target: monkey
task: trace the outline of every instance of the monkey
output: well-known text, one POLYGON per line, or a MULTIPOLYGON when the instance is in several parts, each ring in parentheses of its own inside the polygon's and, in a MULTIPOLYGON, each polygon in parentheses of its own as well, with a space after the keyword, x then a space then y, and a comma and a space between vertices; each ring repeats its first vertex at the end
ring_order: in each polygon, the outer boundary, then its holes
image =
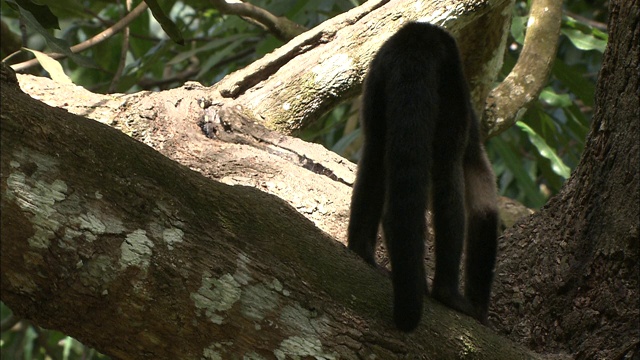
POLYGON ((429 294, 424 265, 424 239, 426 232, 426 209, 431 205, 435 235, 435 269, 431 296, 442 304, 486 323, 497 248, 498 216, 495 177, 482 143, 478 120, 472 108, 469 91, 456 41, 446 30, 428 23, 409 22, 387 40, 375 55, 365 78, 360 118, 364 142, 353 189, 348 232, 348 247, 375 268, 375 251, 378 228, 381 223, 390 262, 393 291, 393 320, 399 330, 409 332, 416 328, 421 319, 425 294, 429 294), (459 291, 460 261, 466 238, 464 296, 459 291))

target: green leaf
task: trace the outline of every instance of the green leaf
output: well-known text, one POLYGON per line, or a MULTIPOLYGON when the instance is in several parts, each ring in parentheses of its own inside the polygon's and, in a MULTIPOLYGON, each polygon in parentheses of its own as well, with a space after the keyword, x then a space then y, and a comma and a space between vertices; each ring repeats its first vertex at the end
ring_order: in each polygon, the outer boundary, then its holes
POLYGON ((593 106, 594 101, 595 87, 593 83, 588 80, 583 76, 584 72, 574 67, 567 65, 563 60, 556 59, 553 65, 552 74, 565 86, 588 106, 593 106))
POLYGON ((234 49, 242 44, 241 40, 230 43, 230 44, 224 48, 216 52, 213 56, 209 57, 205 63, 203 63, 201 68, 199 72, 196 76, 196 79, 200 79, 203 75, 209 72, 211 68, 233 52, 234 49))
POLYGON ((168 40, 163 40, 154 46, 144 55, 125 67, 123 73, 126 75, 122 77, 118 86, 118 90, 123 92, 129 90, 147 71, 151 71, 158 63, 164 59, 171 48, 172 43, 168 40))
POLYGON ((63 360, 67 360, 70 359, 70 356, 72 344, 72 338, 68 336, 66 336, 63 342, 64 343, 63 348, 63 360))
POLYGON ((570 168, 564 164, 563 160, 558 156, 554 149, 551 148, 541 136, 536 133, 533 129, 526 124, 522 122, 517 122, 516 125, 528 135, 529 139, 533 145, 537 148, 540 154, 544 157, 550 160, 552 165, 552 170, 557 174, 565 179, 569 178, 570 172, 570 168))
POLYGON ((84 2, 76 0, 36 0, 40 3, 49 7, 54 14, 58 17, 63 24, 71 22, 69 21, 79 23, 79 19, 94 19, 93 12, 102 9, 102 3, 98 9, 98 7, 95 1, 89 2, 84 2))
POLYGON ((129 48, 134 58, 142 56, 153 47, 154 43, 148 40, 148 38, 154 35, 150 30, 150 21, 151 15, 146 10, 134 21, 129 25, 131 33, 137 36, 130 36, 130 46, 129 48))
POLYGON ((589 25, 587 23, 581 22, 574 18, 570 16, 563 16, 563 21, 562 25, 565 29, 566 27, 573 29, 578 30, 584 33, 592 33, 590 34, 600 40, 608 41, 608 34, 604 32, 599 29, 589 25))
POLYGON ((361 128, 358 128, 341 138, 335 144, 331 149, 334 152, 338 154, 344 154, 345 150, 359 137, 361 132, 361 128))
POLYGON ((496 150, 504 162, 506 167, 504 176, 513 176, 518 183, 519 186, 524 195, 529 201, 530 206, 538 208, 537 207, 543 206, 547 199, 541 193, 524 165, 525 164, 520 157, 516 156, 517 152, 509 146, 509 144, 499 137, 491 139, 490 146, 496 150), (507 168, 510 173, 505 173, 507 168))
POLYGON ((229 36, 214 40, 208 42, 202 46, 195 48, 195 49, 179 53, 166 64, 169 65, 173 65, 178 64, 200 53, 205 51, 209 51, 227 45, 228 43, 239 42, 243 41, 251 36, 250 35, 244 34, 239 34, 237 35, 229 36))
POLYGON ((21 8, 31 13, 41 26, 47 29, 60 29, 58 19, 51 11, 48 6, 44 5, 36 4, 28 0, 7 0, 8 3, 15 2, 21 8))
POLYGON ((527 22, 529 18, 528 16, 514 16, 512 20, 511 29, 511 34, 514 39, 518 44, 523 45, 524 41, 526 26, 527 22))
POLYGON ((573 44, 577 48, 581 50, 595 50, 604 53, 607 41, 599 39, 594 36, 590 33, 585 33, 577 29, 570 29, 562 28, 561 33, 568 37, 573 44))
POLYGON ((180 31, 175 24, 164 12, 156 0, 144 0, 149 7, 154 17, 158 22, 161 26, 167 35, 175 42, 180 45, 184 45, 184 40, 180 31))
POLYGON ((540 93, 540 99, 544 101, 548 104, 554 107, 566 107, 571 105, 572 103, 570 96, 567 94, 559 94, 554 91, 551 87, 547 87, 540 93))
POLYGON ((573 140, 577 142, 581 149, 584 147, 585 140, 589 131, 589 119, 587 119, 584 113, 574 104, 571 106, 563 109, 564 114, 567 119, 567 126, 571 136, 573 140))
MULTIPOLYGON (((16 5, 17 9, 15 10, 19 11, 21 19, 32 29, 42 35, 51 49, 55 52, 63 54, 82 66, 96 68, 97 66, 91 59, 75 54, 71 51, 68 43, 62 39, 57 38, 51 35, 35 18, 29 11, 16 5)), ((14 0, 6 0, 8 4, 14 0)))

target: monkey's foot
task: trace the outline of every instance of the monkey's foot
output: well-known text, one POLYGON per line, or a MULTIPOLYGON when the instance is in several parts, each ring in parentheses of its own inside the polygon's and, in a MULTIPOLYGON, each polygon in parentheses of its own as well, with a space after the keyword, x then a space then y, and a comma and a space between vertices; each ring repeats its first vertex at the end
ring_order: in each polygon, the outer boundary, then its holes
POLYGON ((448 307, 467 315, 472 317, 482 323, 485 323, 486 321, 476 309, 471 302, 459 293, 458 292, 444 291, 440 289, 434 288, 431 295, 434 299, 448 307))

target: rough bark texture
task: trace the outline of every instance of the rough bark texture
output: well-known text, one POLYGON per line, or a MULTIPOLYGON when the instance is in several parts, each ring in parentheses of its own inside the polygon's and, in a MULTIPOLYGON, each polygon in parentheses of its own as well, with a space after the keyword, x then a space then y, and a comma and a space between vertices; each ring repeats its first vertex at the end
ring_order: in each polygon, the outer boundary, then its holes
POLYGON ((316 228, 282 200, 250 187, 231 186, 211 181, 109 127, 42 104, 25 95, 3 74, 0 91, 2 104, 0 174, 2 198, 0 261, 2 300, 17 313, 44 327, 59 329, 118 359, 273 358, 317 357, 322 358, 453 358, 461 354, 474 359, 535 358, 477 323, 428 300, 425 320, 418 331, 408 336, 393 329, 390 320, 391 287, 387 279, 316 228))
POLYGON ((350 187, 355 177, 355 165, 317 144, 309 144, 295 138, 271 132, 261 126, 249 122, 230 107, 223 112, 211 113, 212 106, 202 107, 212 90, 195 83, 189 83, 183 87, 158 93, 140 93, 129 95, 108 95, 94 94, 81 87, 58 84, 48 79, 22 75, 17 75, 21 88, 31 96, 48 104, 110 125, 152 147, 166 156, 208 177, 230 185, 240 185, 251 186, 284 199, 317 226, 339 241, 345 241, 350 198, 350 187), (206 117, 215 118, 223 117, 231 129, 228 133, 223 128, 214 139, 206 138, 199 126, 206 117))
POLYGON ((638 350, 639 332, 638 286, 640 197, 639 192, 639 122, 640 116, 638 75, 639 67, 639 8, 637 0, 629 1, 612 1, 609 24, 610 36, 596 92, 596 110, 585 152, 577 168, 559 195, 555 196, 540 212, 506 232, 500 251, 511 254, 498 264, 494 308, 496 325, 502 332, 538 351, 565 351, 580 359, 636 359, 640 354, 638 350))

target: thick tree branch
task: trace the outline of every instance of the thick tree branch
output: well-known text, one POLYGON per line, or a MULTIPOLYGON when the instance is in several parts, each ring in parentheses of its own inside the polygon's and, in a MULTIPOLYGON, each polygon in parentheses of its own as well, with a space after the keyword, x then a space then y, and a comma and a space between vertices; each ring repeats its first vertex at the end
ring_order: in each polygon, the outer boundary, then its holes
POLYGON ((330 109, 359 93, 369 62, 382 43, 406 22, 420 19, 444 26, 460 39, 467 75, 475 90, 474 97, 478 103, 483 103, 490 84, 499 70, 506 38, 505 30, 510 20, 510 0, 435 1, 418 3, 408 0, 391 1, 369 1, 360 6, 333 18, 302 34, 273 52, 243 69, 224 78, 216 86, 222 97, 234 99, 228 106, 241 107, 246 117, 283 133, 290 134, 314 121, 330 109), (472 37, 476 42, 464 40, 472 37))
POLYGON ((554 0, 534 0, 532 3, 526 35, 522 51, 516 64, 507 78, 489 94, 484 114, 484 129, 487 136, 492 137, 506 130, 522 117, 528 106, 537 99, 546 83, 554 61, 558 43, 562 14, 562 1, 554 0))
MULTIPOLYGON (((408 354, 416 347, 436 359, 464 354, 472 358, 486 357, 485 334, 429 301, 423 332, 401 339, 389 325, 388 281, 353 259, 278 200, 247 188, 208 181, 107 130, 38 103, 8 87, 16 77, 2 69, 0 156, 0 243, 2 300, 43 326, 59 328, 120 358, 214 357, 234 350, 226 345, 250 347, 254 339, 266 339, 255 353, 272 355, 271 340, 278 343, 281 356, 295 346, 317 350, 309 355, 325 355, 334 348, 365 356, 376 350, 379 358, 391 357, 390 352, 408 354), (231 309, 218 308, 227 295, 240 293, 231 309), (439 344, 459 353, 430 355, 439 344), (271 334, 271 324, 281 325, 271 334)), ((529 222, 521 222, 501 242, 493 306, 499 328, 510 336, 549 352, 558 349, 591 357, 613 358, 637 344, 637 237, 638 191, 637 166, 637 137, 637 52, 638 2, 613 1, 612 35, 599 89, 599 105, 585 161, 568 183, 567 189, 529 222), (582 332, 576 334, 575 325, 587 322, 582 332)), ((267 167, 256 153, 268 152, 278 158, 302 164, 322 151, 316 148, 312 156, 289 138, 265 132, 251 139, 259 130, 238 108, 219 105, 231 100, 213 95, 210 90, 192 83, 175 90, 153 94, 103 96, 84 92, 72 103, 65 87, 20 75, 33 98, 54 91, 63 99, 52 100, 56 105, 107 122, 210 177, 232 184, 248 184, 273 192, 290 185, 312 198, 305 186, 323 178, 341 186, 353 169, 330 179, 339 160, 326 161, 311 182, 300 184, 306 176, 278 177, 292 168, 271 173, 277 180, 256 176, 267 167), (237 139, 237 144, 205 139, 195 124, 204 114, 223 117, 233 131, 220 135, 237 139), (195 99, 204 99, 209 105, 203 110, 195 99)), ((261 85, 284 80, 275 76, 252 83, 261 85)), ((331 194, 349 193, 339 186, 331 194)), ((315 161, 302 170, 317 170, 315 161)), ((487 356, 494 359, 502 348, 487 356)), ((252 90, 248 85, 237 96, 252 90)), ((521 358, 520 354, 506 354, 511 358, 521 358)))
POLYGON ((0 255, 2 298, 16 313, 47 327, 60 329, 117 358, 234 358, 249 354, 318 356, 347 358, 417 354, 437 358, 450 358, 473 349, 475 358, 533 358, 526 352, 513 346, 470 319, 428 301, 427 314, 418 332, 407 336, 392 329, 390 319, 390 283, 277 198, 248 187, 230 186, 209 180, 107 126, 43 105, 22 93, 3 74, 0 95, 2 100, 0 170, 2 198, 0 255))

